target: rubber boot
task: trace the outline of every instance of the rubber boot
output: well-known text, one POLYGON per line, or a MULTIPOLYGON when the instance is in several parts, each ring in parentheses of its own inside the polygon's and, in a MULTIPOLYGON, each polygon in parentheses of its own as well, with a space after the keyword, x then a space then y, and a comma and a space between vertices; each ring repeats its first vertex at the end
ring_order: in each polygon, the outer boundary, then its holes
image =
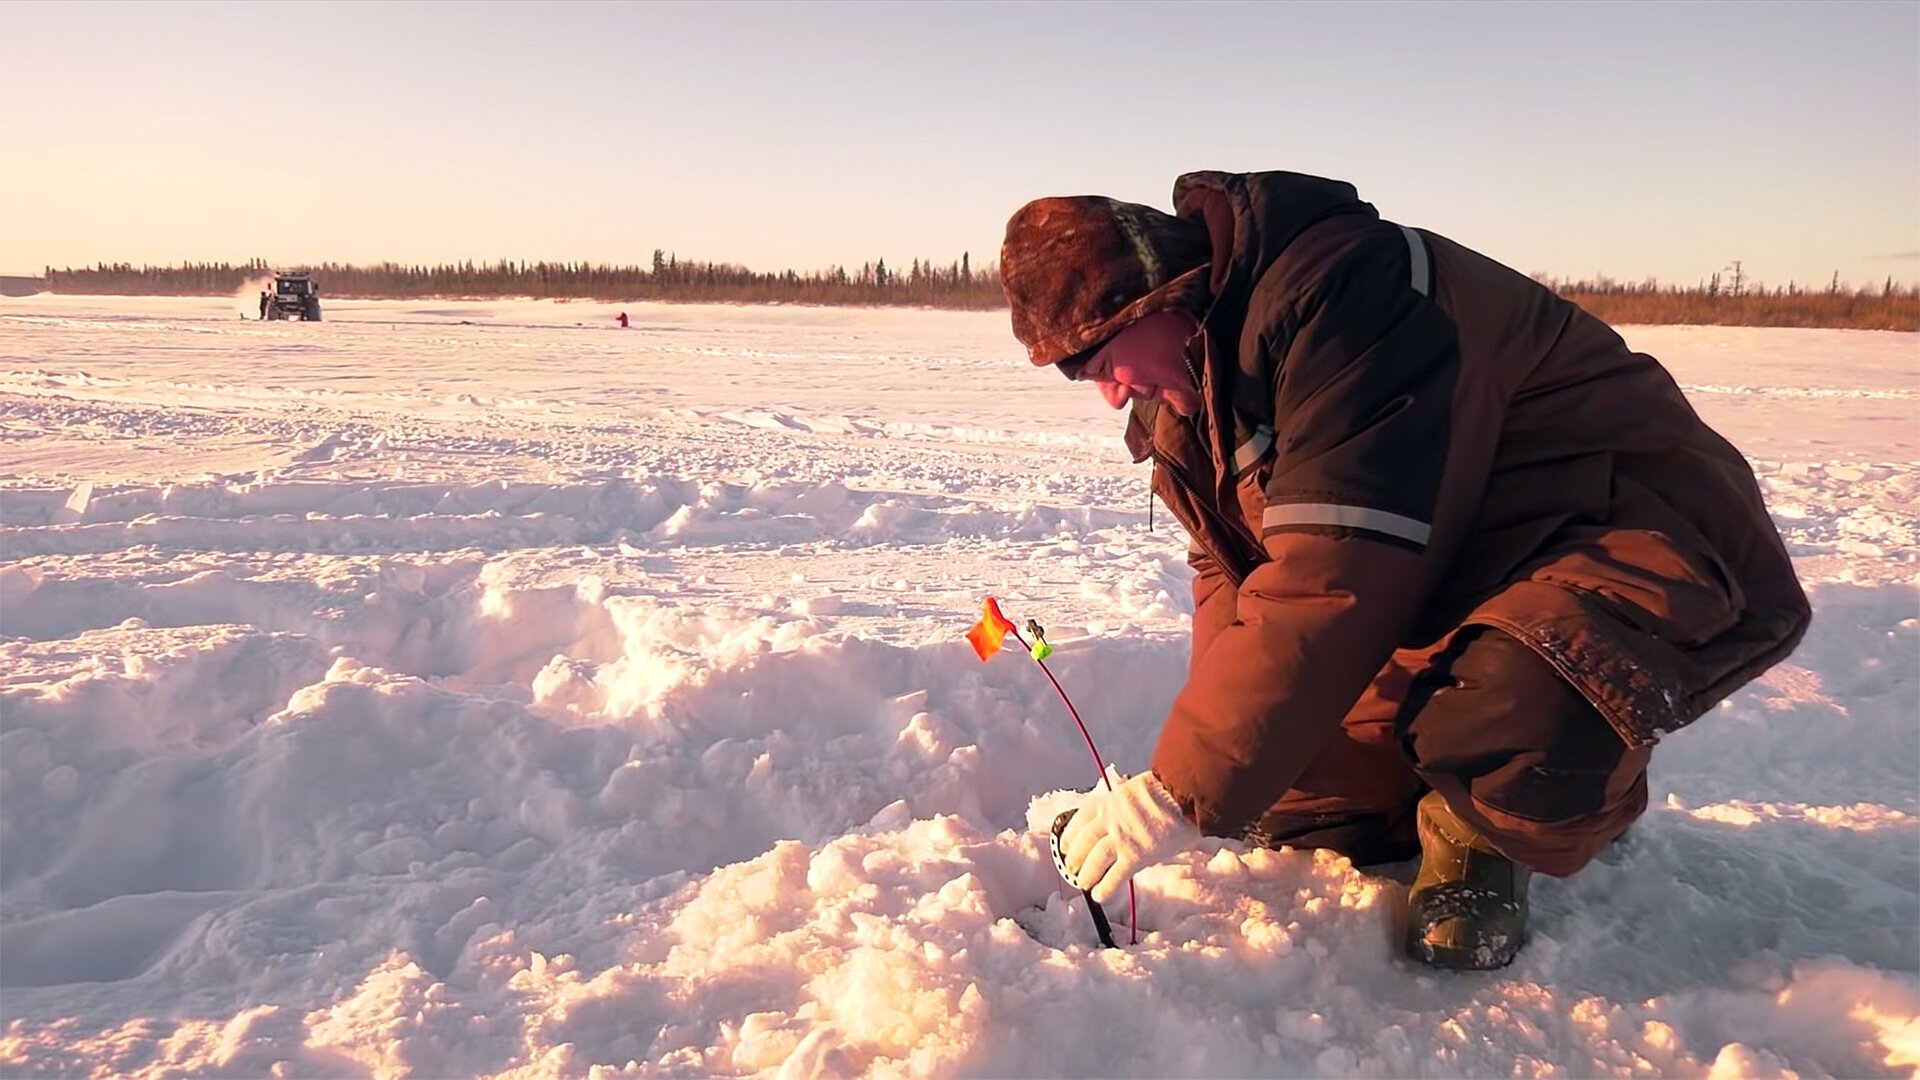
POLYGON ((1526 940, 1527 892, 1531 871, 1501 855, 1491 844, 1453 812, 1439 792, 1431 791, 1418 803, 1417 830, 1422 849, 1422 864, 1409 893, 1407 952, 1412 958, 1435 967, 1465 970, 1493 970, 1509 965, 1526 940))

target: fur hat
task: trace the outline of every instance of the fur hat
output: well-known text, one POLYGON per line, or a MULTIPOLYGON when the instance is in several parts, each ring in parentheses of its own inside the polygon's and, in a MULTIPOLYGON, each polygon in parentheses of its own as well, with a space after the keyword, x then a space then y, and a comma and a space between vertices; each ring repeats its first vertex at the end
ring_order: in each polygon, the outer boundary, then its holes
POLYGON ((1206 226, 1144 206, 1098 195, 1038 198, 1019 209, 1008 222, 999 268, 1015 336, 1027 347, 1033 364, 1045 367, 1095 350, 1135 320, 1165 309, 1183 306, 1199 315, 1209 294, 1210 242, 1206 226))

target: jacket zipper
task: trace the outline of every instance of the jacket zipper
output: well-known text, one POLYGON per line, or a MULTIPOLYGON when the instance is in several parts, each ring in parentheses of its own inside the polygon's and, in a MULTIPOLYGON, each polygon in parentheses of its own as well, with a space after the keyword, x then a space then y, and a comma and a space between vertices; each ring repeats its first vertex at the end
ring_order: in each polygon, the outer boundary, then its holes
MULTIPOLYGON (((1174 484, 1184 491, 1190 502, 1199 514, 1209 520, 1218 534, 1227 535, 1231 531, 1213 508, 1210 501, 1201 499, 1196 490, 1167 456, 1161 453, 1156 444, 1150 451, 1150 458, 1163 467, 1174 484)), ((1229 576, 1236 588, 1245 580, 1246 574, 1239 571, 1237 562, 1227 560, 1201 536, 1195 534, 1191 539, 1229 576)), ((1202 388, 1201 365, 1194 360, 1191 348, 1193 337, 1202 339, 1203 357, 1210 348, 1203 319, 1202 325, 1188 341, 1182 351, 1182 359, 1196 388, 1202 388)), ((1200 438, 1197 429, 1194 436, 1200 438)))
MULTIPOLYGON (((1224 532, 1224 523, 1218 520, 1218 516, 1204 500, 1200 499, 1194 488, 1170 460, 1156 448, 1150 452, 1151 459, 1163 467, 1173 483, 1183 490, 1198 513, 1209 520, 1216 529, 1224 532)), ((1237 563, 1224 559, 1202 536, 1195 534, 1192 539, 1230 578, 1237 588, 1246 576, 1238 571, 1237 563)))

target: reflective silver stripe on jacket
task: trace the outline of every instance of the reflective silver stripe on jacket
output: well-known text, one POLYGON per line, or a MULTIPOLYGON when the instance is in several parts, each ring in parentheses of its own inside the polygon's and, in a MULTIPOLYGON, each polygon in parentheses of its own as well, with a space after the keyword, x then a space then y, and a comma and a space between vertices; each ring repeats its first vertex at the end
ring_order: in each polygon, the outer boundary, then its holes
POLYGON ((1400 227, 1404 234, 1408 244, 1412 266, 1411 283, 1414 290, 1422 295, 1430 295, 1430 267, 1428 254, 1423 240, 1415 230, 1404 225, 1400 227))
POLYGON ((1264 529, 1296 525, 1314 525, 1353 528, 1377 532, 1424 545, 1430 537, 1431 525, 1417 520, 1377 509, 1326 503, 1288 503, 1268 506, 1264 511, 1262 523, 1264 529))
POLYGON ((1259 462, 1273 445, 1275 430, 1269 425, 1260 425, 1248 439, 1235 451, 1232 462, 1236 475, 1245 472, 1259 462))

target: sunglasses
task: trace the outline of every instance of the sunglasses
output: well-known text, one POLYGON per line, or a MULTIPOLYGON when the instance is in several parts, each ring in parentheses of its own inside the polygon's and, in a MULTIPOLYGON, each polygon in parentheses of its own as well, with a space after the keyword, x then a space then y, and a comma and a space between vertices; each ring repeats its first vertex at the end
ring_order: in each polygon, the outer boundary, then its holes
MULTIPOLYGON (((1102 356, 1115 338, 1109 338, 1097 346, 1053 364, 1068 381, 1079 381, 1108 374, 1112 365, 1111 358, 1102 356)), ((1197 329, 1182 345, 1182 357, 1192 370, 1198 370, 1198 364, 1204 359, 1194 353, 1196 343, 1202 339, 1197 329)))
MULTIPOLYGON (((1104 344, 1088 351, 1058 362, 1054 366, 1070 381, 1079 381, 1088 377, 1088 369, 1093 366, 1093 362, 1104 348, 1104 344)), ((1104 371, 1107 366, 1103 363, 1099 370, 1104 371)))

